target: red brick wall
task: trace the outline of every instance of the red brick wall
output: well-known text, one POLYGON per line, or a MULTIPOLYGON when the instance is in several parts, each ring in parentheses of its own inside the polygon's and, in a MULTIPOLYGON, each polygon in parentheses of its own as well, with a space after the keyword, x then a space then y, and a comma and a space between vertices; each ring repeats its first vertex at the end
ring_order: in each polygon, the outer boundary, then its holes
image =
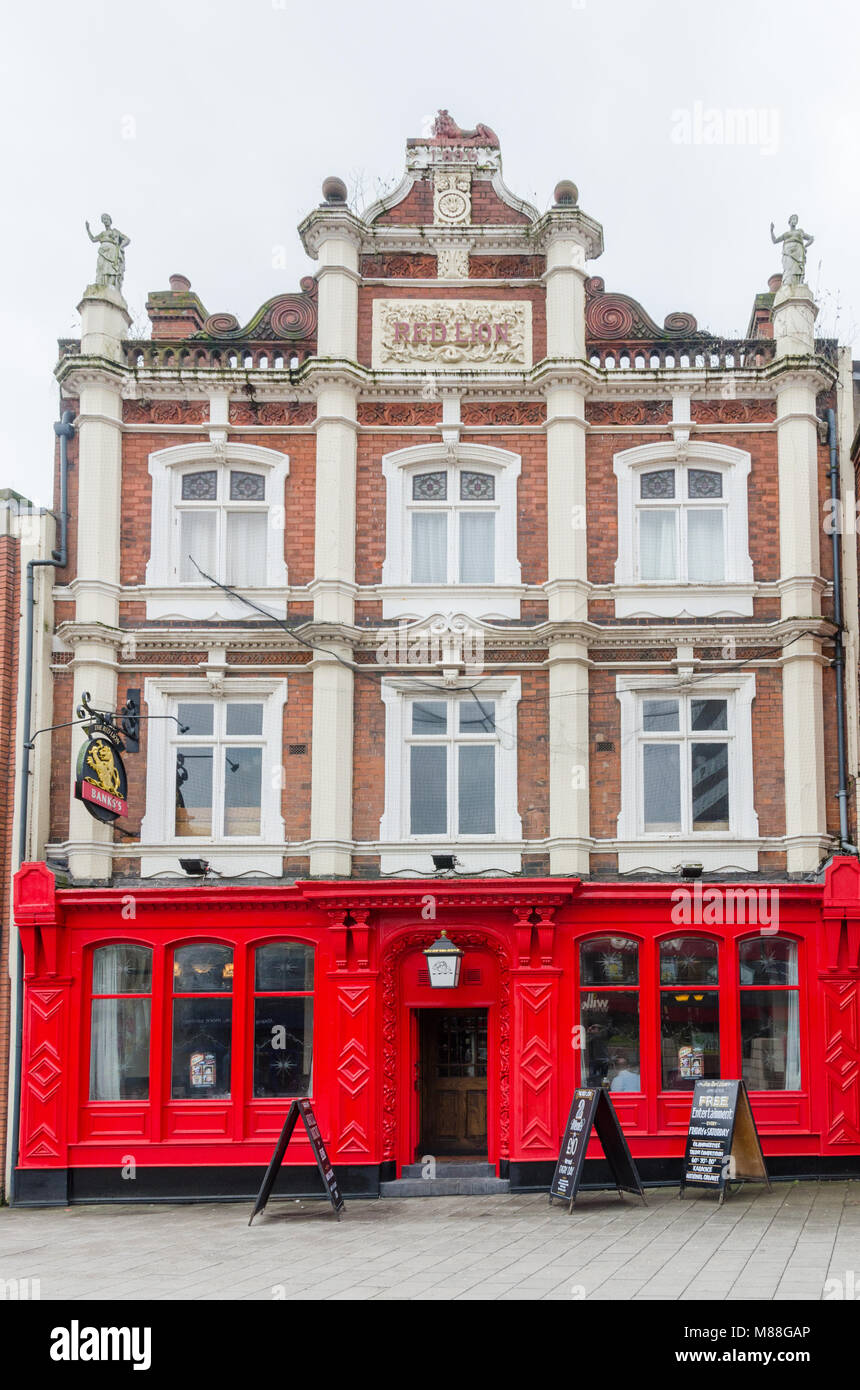
MULTIPOLYGON (((429 225, 434 222, 432 177, 417 179, 403 200, 379 216, 373 225, 429 225)), ((515 210, 501 200, 493 188, 491 181, 474 177, 471 184, 472 223, 476 225, 527 225, 530 221, 528 216, 515 210)))

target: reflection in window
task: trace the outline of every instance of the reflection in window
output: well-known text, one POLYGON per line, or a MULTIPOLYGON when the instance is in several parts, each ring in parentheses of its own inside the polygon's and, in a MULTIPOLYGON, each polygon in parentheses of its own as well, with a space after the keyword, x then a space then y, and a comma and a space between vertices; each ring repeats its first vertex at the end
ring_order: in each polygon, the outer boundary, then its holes
POLYGON ((766 1091, 797 1090, 800 1086, 799 991, 796 943, 783 938, 758 936, 738 943, 739 959, 742 1059, 743 1078, 749 1090, 766 1091))
POLYGON ((580 1018, 583 1052, 582 1085, 605 1086, 615 1092, 642 1090, 639 1057, 638 945, 633 939, 615 936, 594 938, 580 945, 580 1018))
POLYGON ((661 1084, 663 1090, 692 1090, 699 1078, 720 1078, 719 1022, 719 996, 716 990, 707 988, 718 983, 717 942, 701 937, 682 937, 663 941, 660 946, 661 1084))
POLYGON ((177 708, 180 732, 173 736, 176 761, 176 792, 175 835, 221 839, 259 836, 261 829, 263 725, 263 706, 261 702, 223 701, 216 703, 190 700, 179 702, 177 708))
POLYGON ((312 1074, 314 957, 312 947, 296 943, 274 943, 257 949, 255 967, 253 1095, 257 1097, 300 1097, 310 1095, 312 1074))
POLYGON ((173 968, 173 995, 172 1097, 182 1099, 224 1098, 230 1095, 233 953, 230 948, 215 944, 195 944, 175 949, 173 968))
POLYGON ((93 952, 92 979, 90 1078, 89 1099, 97 1101, 148 1099, 152 973, 152 953, 149 947, 121 943, 100 947, 93 952))

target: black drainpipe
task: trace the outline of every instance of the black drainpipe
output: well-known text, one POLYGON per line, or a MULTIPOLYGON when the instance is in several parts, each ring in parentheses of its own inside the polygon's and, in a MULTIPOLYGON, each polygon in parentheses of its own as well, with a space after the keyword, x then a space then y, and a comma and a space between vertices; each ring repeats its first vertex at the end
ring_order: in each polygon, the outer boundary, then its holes
MULTIPOLYGON (((21 672, 24 682, 24 691, 22 712, 23 728, 19 803, 18 868, 24 862, 27 850, 30 769, 35 598, 34 593, 34 574, 36 567, 66 568, 67 560, 68 513, 68 441, 74 436, 73 411, 65 410, 53 429, 60 442, 60 489, 59 544, 47 560, 29 560, 26 572, 25 618, 25 651, 21 672)), ((23 981, 24 967, 22 946, 18 935, 16 956, 17 962, 15 989, 16 1023, 12 1102, 10 1109, 12 1132, 10 1186, 9 1200, 14 1203, 19 1144, 23 1017, 23 981)))
POLYGON ((837 735, 839 787, 836 794, 839 804, 840 848, 842 852, 858 853, 857 847, 848 841, 848 799, 845 730, 844 659, 840 537, 844 528, 836 524, 839 514, 839 497, 836 423, 834 410, 829 407, 826 411, 830 457, 829 474, 833 521, 832 534, 834 609, 836 632, 834 639, 834 668, 836 675, 837 735))

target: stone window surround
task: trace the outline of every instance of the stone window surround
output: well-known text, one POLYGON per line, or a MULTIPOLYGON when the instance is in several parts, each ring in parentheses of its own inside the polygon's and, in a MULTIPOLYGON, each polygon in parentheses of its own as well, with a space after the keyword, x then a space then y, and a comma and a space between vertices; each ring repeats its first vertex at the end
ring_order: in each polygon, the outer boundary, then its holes
POLYGON ((754 672, 715 673, 686 683, 675 675, 617 675, 615 693, 620 705, 621 723, 620 737, 621 807, 617 822, 618 842, 635 842, 642 850, 619 852, 619 871, 626 872, 635 868, 654 868, 670 871, 685 861, 701 862, 706 871, 732 867, 757 869, 758 818, 754 804, 754 788, 751 709, 756 687, 754 672), (643 734, 639 727, 640 698, 648 695, 722 697, 728 699, 730 830, 645 835, 642 831, 642 788, 639 749, 643 734))
POLYGON ((618 557, 615 563, 614 596, 616 618, 647 616, 672 618, 681 617, 753 616, 753 567, 749 553, 747 484, 752 458, 747 451, 723 444, 666 440, 621 451, 613 459, 613 470, 618 480, 618 557), (663 466, 677 468, 679 464, 721 472, 723 479, 723 496, 726 512, 726 579, 721 583, 695 583, 676 581, 640 581, 637 577, 636 511, 640 475, 663 466))
POLYGON ((447 442, 414 445, 382 456, 382 470, 386 483, 386 553, 382 573, 383 618, 426 618, 452 609, 479 618, 516 618, 520 616, 521 567, 517 555, 517 483, 521 470, 521 455, 495 446, 456 443, 453 459, 447 442), (452 462, 469 471, 490 472, 495 476, 497 517, 495 583, 491 585, 466 585, 434 586, 412 585, 409 578, 410 534, 407 518, 413 474, 420 472, 447 469, 452 462))
MULTIPOLYGON (((154 450, 149 457, 149 472, 152 479, 151 552, 146 571, 147 589, 162 591, 148 595, 146 602, 146 619, 186 618, 200 621, 248 618, 251 611, 242 603, 205 584, 180 584, 177 579, 178 541, 177 512, 182 472, 188 468, 251 466, 266 471, 266 507, 283 507, 283 485, 289 471, 289 455, 262 446, 239 443, 218 444, 199 442, 154 450)), ((267 588, 248 590, 249 597, 260 602, 278 617, 286 617, 287 568, 284 558, 284 529, 270 524, 268 528, 267 588)))
POLYGON ((286 847, 280 783, 270 775, 272 766, 282 763, 283 713, 289 689, 285 678, 229 677, 212 681, 204 676, 144 679, 144 711, 152 717, 147 721, 146 812, 142 819, 140 833, 141 873, 144 878, 160 872, 179 872, 179 857, 205 857, 216 871, 229 875, 255 870, 280 876, 286 847), (176 726, 167 716, 176 713, 176 704, 182 700, 208 699, 212 702, 239 698, 263 703, 263 771, 261 791, 261 832, 259 836, 227 838, 217 841, 203 837, 175 836, 173 814, 171 738, 176 726))
POLYGON ((500 675, 482 680, 476 693, 496 702, 495 719, 500 732, 497 748, 497 829, 491 836, 457 836, 450 842, 447 836, 413 836, 409 834, 408 761, 404 756, 409 726, 409 707, 415 699, 433 700, 435 687, 442 699, 470 689, 475 683, 474 677, 452 678, 423 676, 419 688, 413 678, 387 678, 381 684, 381 696, 386 710, 385 753, 385 809, 380 821, 381 872, 394 872, 403 868, 420 869, 431 865, 430 855, 435 852, 454 852, 468 871, 497 868, 519 870, 521 862, 522 823, 518 810, 517 711, 521 693, 521 677, 500 675))

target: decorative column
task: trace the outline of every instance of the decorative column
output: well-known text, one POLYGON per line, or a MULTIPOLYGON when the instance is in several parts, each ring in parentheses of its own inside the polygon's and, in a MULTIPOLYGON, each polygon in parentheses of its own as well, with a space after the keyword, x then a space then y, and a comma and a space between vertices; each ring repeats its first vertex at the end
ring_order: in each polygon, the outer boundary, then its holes
MULTIPOLYGON (((122 390, 125 374, 122 343, 131 321, 123 295, 111 284, 88 285, 79 308, 82 323, 81 354, 73 369, 79 391, 76 573, 71 585, 76 599, 73 676, 73 705, 66 717, 74 720, 80 695, 88 690, 94 708, 116 709, 116 659, 121 640, 119 617, 122 452, 122 390)), ((112 828, 93 819, 73 794, 77 753, 85 735, 73 728, 69 831, 69 867, 73 879, 109 880, 112 870, 112 828)))
POLYGON ((835 857, 827 867, 822 904, 822 937, 818 944, 818 978, 820 995, 818 1025, 812 1027, 813 1085, 809 1087, 814 1106, 812 1125, 821 1135, 822 1151, 838 1157, 854 1151, 860 1143, 860 865, 855 858, 835 857))
MULTIPOLYGON (((306 250, 319 260, 318 335, 314 380, 317 384, 315 530, 314 578, 312 585, 315 623, 351 627, 354 621, 356 493, 357 377, 351 369, 357 358, 359 254, 364 225, 346 206, 346 187, 339 179, 329 178, 323 183, 324 204, 306 218, 300 229, 306 250)), ((320 651, 313 662, 313 717, 310 875, 315 876, 349 876, 351 869, 352 837, 353 674, 347 663, 352 661, 352 647, 341 632, 324 641, 342 659, 320 651)))
MULTIPOLYGON (((779 289, 774 297, 773 318, 776 359, 794 358, 797 367, 778 378, 777 397, 781 620, 814 620, 820 616, 823 581, 820 574, 819 536, 822 520, 818 481, 818 444, 816 393, 822 386, 821 375, 811 360, 815 354, 814 326, 817 310, 808 286, 791 283, 779 289)), ((826 835, 821 642, 816 636, 796 640, 786 647, 783 662, 783 707, 785 804, 788 871, 798 873, 817 868, 826 835)))

